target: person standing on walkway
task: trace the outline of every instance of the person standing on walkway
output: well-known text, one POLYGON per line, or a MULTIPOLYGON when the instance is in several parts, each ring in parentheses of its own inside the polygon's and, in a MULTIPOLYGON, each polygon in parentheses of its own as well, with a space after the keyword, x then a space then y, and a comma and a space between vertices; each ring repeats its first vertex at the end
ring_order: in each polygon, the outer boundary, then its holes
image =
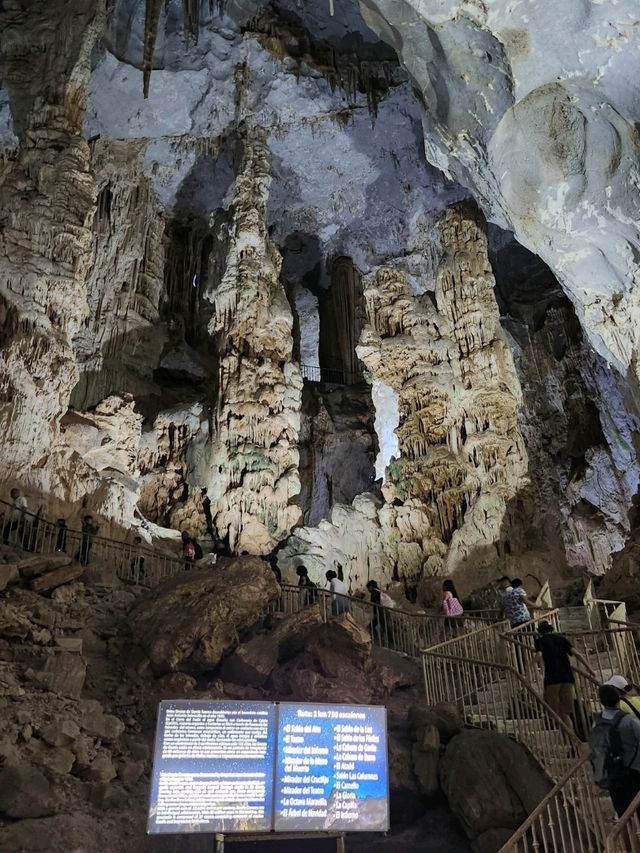
POLYGON ((623 815, 640 790, 640 722, 620 710, 619 705, 619 691, 612 685, 606 684, 599 687, 599 696, 602 706, 602 712, 592 730, 590 737, 591 758, 596 784, 603 789, 608 791, 618 818, 623 815))
POLYGON ((522 582, 518 577, 510 581, 508 577, 505 576, 499 580, 503 590, 502 597, 502 609, 505 617, 509 622, 512 629, 520 626, 531 620, 530 610, 537 610, 542 609, 534 600, 530 599, 522 586, 522 582))
POLYGON ((56 524, 56 543, 55 548, 56 552, 66 552, 67 533, 68 531, 65 519, 63 518, 58 518, 56 524))
POLYGON ((389 636, 387 620, 387 611, 383 599, 384 594, 388 600, 388 596, 379 589, 378 583, 374 580, 369 580, 366 585, 370 595, 370 601, 373 606, 372 609, 373 613, 370 628, 372 636, 377 638, 379 643, 385 647, 389 645, 389 636))
POLYGON ((186 569, 190 569, 194 565, 196 558, 196 552, 195 541, 188 531, 184 530, 181 534, 182 545, 182 549, 181 553, 186 569))
POLYGON ((441 610, 445 617, 445 628, 454 636, 461 636, 463 631, 464 623, 463 615, 464 611, 454 584, 452 580, 447 579, 443 582, 442 593, 441 610))
POLYGON ((133 558, 130 564, 132 580, 137 583, 144 579, 145 575, 144 565, 145 561, 142 550, 143 546, 143 542, 142 537, 138 535, 134 539, 132 551, 133 558))
POLYGON ((317 599, 317 588, 315 583, 309 578, 307 569, 303 564, 296 566, 296 573, 298 577, 298 586, 300 590, 303 606, 307 607, 314 603, 317 599))
POLYGON ((350 605, 347 597, 348 593, 345 583, 339 579, 335 571, 331 570, 326 572, 325 576, 328 583, 332 598, 331 603, 332 615, 336 616, 350 611, 350 605))
POLYGON ((23 540, 26 519, 26 515, 28 507, 26 498, 21 494, 20 489, 13 487, 10 492, 11 502, 7 520, 3 528, 3 544, 8 546, 10 533, 18 529, 18 539, 23 540))
POLYGON ((93 542, 93 538, 98 532, 99 526, 94 520, 92 515, 88 514, 83 517, 82 526, 82 537, 79 555, 79 562, 83 565, 87 565, 89 561, 89 557, 93 542))
POLYGON ((547 620, 538 625, 538 636, 534 642, 536 653, 536 662, 539 668, 544 667, 544 700, 569 728, 573 729, 574 691, 574 678, 571 658, 579 661, 591 677, 595 679, 596 674, 585 657, 573 647, 567 638, 554 632, 553 626, 547 620))
POLYGON ((208 495, 206 487, 201 490, 203 515, 205 516, 206 525, 206 529, 209 536, 215 541, 212 515, 211 508, 211 501, 208 495))

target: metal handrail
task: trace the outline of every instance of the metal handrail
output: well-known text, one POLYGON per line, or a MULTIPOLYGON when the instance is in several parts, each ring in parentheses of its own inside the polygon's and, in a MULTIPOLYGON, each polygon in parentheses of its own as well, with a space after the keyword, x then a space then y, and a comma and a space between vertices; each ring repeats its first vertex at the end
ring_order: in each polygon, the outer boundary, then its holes
MULTIPOLYGON (((603 853, 640 853, 640 795, 636 798, 611 837, 607 839, 599 797, 584 749, 575 732, 566 725, 527 681, 527 675, 534 673, 532 684, 537 681, 533 667, 535 652, 533 639, 536 626, 542 619, 559 628, 560 610, 556 608, 534 616, 530 621, 514 629, 499 625, 482 628, 461 638, 455 638, 423 651, 423 669, 428 703, 454 700, 461 708, 464 719, 473 725, 503 732, 515 738, 528 748, 555 783, 554 787, 500 851, 504 853, 603 853)), ((593 601, 593 610, 604 604, 607 629, 567 632, 565 636, 594 663, 593 654, 599 654, 595 669, 600 671, 601 680, 614 669, 633 679, 640 668, 634 637, 638 627, 615 617, 615 610, 609 613, 609 604, 621 609, 620 603, 593 601)), ((574 667, 578 731, 586 738, 600 704, 597 692, 598 681, 574 667)))
POLYGON ((330 384, 344 385, 346 386, 356 384, 363 380, 363 373, 350 371, 343 367, 338 367, 319 365, 315 365, 299 364, 302 378, 311 382, 324 382, 330 384))
MULTIPOLYGON (((147 546, 85 533, 81 530, 65 527, 64 543, 59 542, 60 529, 54 522, 28 510, 21 511, 15 525, 8 532, 8 540, 24 550, 42 554, 53 554, 61 550, 81 562, 89 563, 98 559, 111 563, 118 578, 145 586, 151 587, 170 577, 183 572, 192 567, 179 558, 158 551, 147 546)), ((14 507, 0 498, 0 507, 5 507, 13 513, 14 507)), ((6 510, 0 519, 2 530, 8 523, 6 510)))
MULTIPOLYGON (((471 658, 462 660, 457 656, 433 649, 423 651, 423 666, 427 696, 432 701, 432 693, 440 692, 434 702, 457 700, 463 707, 463 712, 468 721, 482 727, 488 723, 492 729, 498 728, 501 723, 511 722, 512 734, 519 742, 528 747, 541 764, 549 770, 551 778, 556 778, 557 774, 550 765, 550 753, 545 749, 539 749, 531 742, 532 720, 545 724, 541 731, 543 746, 550 746, 550 739, 545 737, 545 732, 556 730, 560 732, 565 756, 577 758, 581 755, 582 744, 576 735, 553 710, 530 686, 524 677, 510 664, 471 658), (438 691, 427 662, 431 658, 447 662, 450 668, 442 667, 441 671, 445 676, 440 685, 447 689, 438 691), (482 702, 482 695, 495 686, 498 696, 484 699, 484 708, 482 702), (508 711, 509 717, 496 714, 496 707, 508 711), (519 692, 515 689, 514 682, 519 686, 519 692)), ((557 742, 552 748, 558 749, 557 742)))
POLYGON ((604 853, 640 853, 640 793, 638 793, 625 812, 619 819, 614 829, 607 838, 604 853))
POLYGON ((601 812, 592 781, 589 758, 585 756, 577 761, 559 780, 504 846, 500 848, 499 853, 578 853, 600 853, 607 842, 606 853, 623 853, 616 848, 609 849, 601 812))
MULTIPOLYGON (((593 716, 600 708, 598 693, 599 682, 577 667, 572 665, 575 697, 574 707, 577 725, 577 730, 585 739, 592 726, 593 716)), ((535 658, 536 654, 535 647, 522 639, 504 635, 503 639, 510 657, 510 663, 516 670, 522 674, 531 686, 544 699, 543 670, 537 666, 535 658)), ((570 633, 563 636, 571 637, 570 633)))
MULTIPOLYGON (((632 682, 637 683, 640 679, 640 657, 635 643, 636 626, 628 623, 611 623, 611 627, 594 630, 566 631, 562 633, 580 653, 589 659, 590 665, 598 673, 601 684, 614 674, 624 674, 632 682)), ((531 656, 535 653, 532 634, 526 632, 518 635, 506 631, 503 638, 512 650, 514 664, 525 671, 531 668, 531 656)))
MULTIPOLYGON (((445 615, 412 612, 397 607, 391 608, 354 596, 337 596, 340 610, 349 612, 360 625, 370 630, 374 645, 418 659, 423 648, 446 642, 455 629, 445 615)), ((297 612, 319 601, 323 622, 332 616, 331 591, 319 588, 281 584, 281 595, 269 605, 269 612, 289 615, 297 612)), ((485 620, 471 617, 464 624, 474 630, 485 625, 485 620)), ((337 612, 338 605, 333 610, 337 612)))
POLYGON ((550 610, 544 610, 538 611, 539 615, 534 615, 530 620, 515 627, 510 627, 505 631, 505 635, 517 635, 530 633, 532 629, 535 629, 540 622, 547 621, 553 625, 556 631, 559 627, 559 620, 560 608, 554 608, 550 610))
MULTIPOLYGON (((423 666, 427 696, 430 702, 454 700, 461 707, 463 718, 473 726, 500 731, 513 737, 527 748, 556 784, 550 793, 503 849, 528 853, 542 849, 548 853, 588 851, 600 853, 605 836, 603 823, 591 774, 587 772, 582 745, 576 735, 530 686, 521 672, 511 665, 483 659, 463 658, 445 651, 441 648, 423 651, 423 666), (565 838, 578 839, 575 846, 560 846, 565 838), (557 812, 555 825, 551 819, 554 808, 557 812)), ((505 641, 495 630, 498 644, 505 641)), ((450 642, 446 647, 456 649, 450 642)))

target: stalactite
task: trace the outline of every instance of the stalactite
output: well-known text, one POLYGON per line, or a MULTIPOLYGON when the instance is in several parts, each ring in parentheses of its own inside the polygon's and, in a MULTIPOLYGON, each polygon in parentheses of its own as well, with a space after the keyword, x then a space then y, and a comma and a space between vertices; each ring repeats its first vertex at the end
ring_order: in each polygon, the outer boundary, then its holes
POLYGON ((153 65, 153 59, 157 34, 157 30, 163 4, 163 0, 145 0, 145 19, 144 38, 143 61, 143 90, 144 98, 148 98, 150 78, 153 65))
POLYGON ((196 44, 199 38, 200 22, 200 8, 201 0, 183 0, 183 17, 185 33, 192 38, 196 44))

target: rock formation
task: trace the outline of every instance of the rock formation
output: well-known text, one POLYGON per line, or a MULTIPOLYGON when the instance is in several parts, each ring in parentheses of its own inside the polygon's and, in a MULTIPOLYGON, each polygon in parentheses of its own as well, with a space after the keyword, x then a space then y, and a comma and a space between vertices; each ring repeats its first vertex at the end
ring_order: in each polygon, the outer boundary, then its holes
MULTIPOLYGON (((392 746, 390 768, 394 833, 419 834, 412 825, 424 815, 425 802, 411 768, 411 735, 406 712, 407 703, 419 701, 422 673, 415 662, 371 648, 371 635, 348 614, 322 625, 317 605, 287 617, 265 611, 278 586, 262 560, 250 557, 227 561, 213 572, 197 569, 150 592, 110 579, 105 566, 92 566, 81 579, 57 588, 48 598, 23 587, 40 556, 18 561, 25 578, 14 578, 4 594, 0 617, 0 646, 3 662, 0 678, 0 712, 4 723, 0 735, 0 849, 20 853, 62 853, 69 850, 69 837, 88 850, 103 842, 111 853, 157 850, 162 841, 148 838, 145 832, 150 767, 158 701, 168 698, 368 702, 387 705, 392 746)), ((439 805, 440 830, 466 848, 447 806, 439 805)), ((200 850, 193 838, 171 839, 186 851, 200 850)), ((0 545, 0 560, 16 557, 0 545)))
POLYGON ((468 588, 523 565, 535 577, 606 572, 632 532, 630 509, 640 482, 635 328, 637 107, 620 81, 633 41, 631 0, 619 0, 613 19, 600 3, 568 0, 547 39, 550 16, 544 1, 530 15, 506 3, 362 0, 332 5, 253 0, 220 4, 95 1, 89 4, 7 4, 0 14, 0 291, 3 325, 0 353, 0 480, 19 482, 51 516, 63 505, 100 514, 103 531, 146 524, 146 533, 207 532, 200 489, 208 488, 216 537, 230 553, 266 554, 279 546, 285 572, 303 558, 316 573, 341 563, 355 587, 371 576, 415 590, 424 578, 455 572, 468 588), (548 290, 536 288, 539 267, 515 276, 510 253, 516 244, 506 226, 547 264, 548 290), (470 193, 490 220, 488 265, 483 225, 471 206, 450 208, 470 193), (346 387, 320 387, 337 377, 346 387), (569 50, 558 31, 570 29, 569 50))
POLYGON ((50 450, 78 375, 71 342, 88 310, 83 283, 91 265, 91 225, 95 210, 96 188, 90 169, 90 149, 81 132, 91 50, 103 24, 103 3, 78 1, 67 6, 38 1, 23 12, 17 4, 4 5, 0 15, 0 73, 10 95, 12 123, 19 144, 5 161, 0 189, 0 291, 2 306, 2 348, 0 352, 0 424, 3 477, 22 476, 50 450))
POLYGON ((333 510, 332 524, 296 532, 296 546, 288 546, 284 556, 295 554, 294 547, 329 564, 333 550, 335 560, 345 565, 351 580, 362 583, 372 577, 387 583, 400 577, 418 579, 424 574, 456 571, 470 558, 477 564, 483 549, 499 539, 507 504, 525 483, 528 462, 517 419, 520 402, 519 385, 510 351, 501 330, 483 223, 472 207, 450 208, 441 221, 442 255, 433 289, 416 296, 402 271, 384 267, 364 281, 368 320, 357 351, 373 377, 397 391, 399 402, 399 457, 388 467, 384 505, 360 498, 352 509, 333 510))
POLYGON ((292 313, 279 277, 281 259, 266 234, 266 213, 270 182, 269 157, 262 131, 248 131, 234 194, 226 268, 214 295, 214 315, 210 326, 218 341, 218 396, 211 450, 211 494, 217 503, 214 521, 219 535, 234 552, 269 553, 289 532, 299 518, 299 509, 291 503, 299 491, 297 440, 300 424, 302 380, 297 366, 292 363, 292 313))
POLYGON ((628 74, 638 70, 637 9, 632 0, 620 0, 613 14, 607 4, 569 0, 559 9, 546 2, 537 2, 534 9, 506 2, 486 3, 463 0, 359 0, 367 22, 395 49, 423 98, 426 154, 430 161, 470 189, 491 220, 514 231, 519 241, 549 265, 570 297, 595 349, 622 372, 635 374, 639 340, 635 314, 638 298, 638 216, 640 193, 635 179, 640 151, 636 125, 640 115, 638 103, 627 87, 628 74))

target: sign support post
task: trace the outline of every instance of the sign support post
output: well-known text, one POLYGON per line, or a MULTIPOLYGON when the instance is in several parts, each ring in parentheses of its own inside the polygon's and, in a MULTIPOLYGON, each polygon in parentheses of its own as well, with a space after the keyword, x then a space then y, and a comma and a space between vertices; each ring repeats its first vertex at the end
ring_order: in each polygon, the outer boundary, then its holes
POLYGON ((295 841, 299 842, 304 840, 335 839, 335 853, 345 853, 345 833, 319 832, 317 833, 266 833, 247 835, 216 833, 215 838, 215 853, 232 853, 233 843, 250 843, 254 844, 262 842, 267 843, 277 841, 295 841))

